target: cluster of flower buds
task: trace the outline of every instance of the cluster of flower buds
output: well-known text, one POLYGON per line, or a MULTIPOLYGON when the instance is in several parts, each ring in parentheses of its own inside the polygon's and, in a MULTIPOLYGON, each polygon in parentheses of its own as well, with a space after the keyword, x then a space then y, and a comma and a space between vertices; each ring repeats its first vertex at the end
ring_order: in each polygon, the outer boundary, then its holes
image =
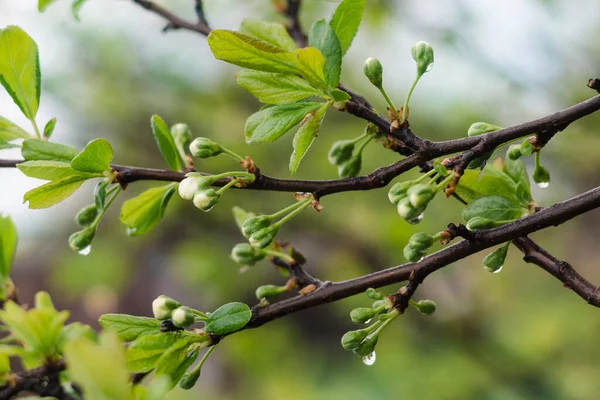
MULTIPOLYGON (((256 249, 264 249, 270 246, 273 242, 277 234, 280 227, 285 223, 297 215, 306 208, 311 205, 314 199, 311 194, 303 194, 301 199, 297 202, 273 214, 267 215, 260 215, 251 217, 245 220, 241 226, 242 234, 249 239, 250 246, 256 249), (277 218, 281 218, 278 221, 274 222, 277 218)), ((239 252, 245 249, 240 247, 239 252)), ((258 257, 258 255, 251 257, 258 257)))
POLYGON ((533 154, 533 146, 529 140, 525 140, 519 145, 510 145, 506 153, 506 157, 511 160, 516 160, 523 156, 529 156, 533 154))
POLYGON ((338 175, 343 178, 357 176, 360 172, 362 165, 362 153, 367 144, 371 142, 378 134, 378 130, 376 126, 368 124, 363 134, 353 139, 336 141, 332 146, 328 155, 329 162, 333 165, 338 167, 338 175))
POLYGON ((418 223, 422 218, 424 212, 428 205, 438 192, 446 186, 452 178, 451 174, 447 176, 438 184, 436 182, 441 176, 436 168, 416 180, 396 183, 390 189, 388 193, 388 197, 391 203, 397 206, 398 214, 409 223, 414 224, 418 223), (427 183, 422 183, 428 178, 432 179, 427 183))
POLYGON ((403 251, 404 257, 410 262, 418 262, 427 254, 427 250, 441 237, 440 233, 433 236, 423 232, 419 232, 411 236, 408 243, 405 247, 403 251))
POLYGON ((203 319, 201 313, 197 312, 173 299, 164 295, 161 295, 152 302, 152 310, 155 318, 162 321, 166 320, 170 320, 175 327, 180 328, 187 328, 191 326, 200 319, 203 319))
POLYGON ((238 172, 234 171, 216 175, 210 175, 206 176, 196 172, 186 173, 186 178, 181 181, 178 187, 178 192, 181 197, 186 200, 192 200, 194 205, 201 210, 207 212, 211 210, 218 202, 225 190, 240 182, 253 182, 255 175, 245 172, 238 172), (221 178, 231 178, 229 182, 217 190, 209 187, 221 178))

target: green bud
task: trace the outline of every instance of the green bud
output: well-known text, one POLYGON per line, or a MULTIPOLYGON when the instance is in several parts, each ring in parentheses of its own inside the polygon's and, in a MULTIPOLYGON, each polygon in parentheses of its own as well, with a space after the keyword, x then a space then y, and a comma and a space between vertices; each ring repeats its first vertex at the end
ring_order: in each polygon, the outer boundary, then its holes
POLYGON ((409 240, 409 244, 412 248, 420 250, 425 250, 431 247, 434 242, 434 238, 428 234, 423 232, 419 232, 411 236, 409 240))
POLYGON ((216 205, 219 200, 220 196, 214 189, 204 189, 206 190, 201 190, 196 193, 193 198, 193 203, 196 207, 205 212, 209 211, 216 205))
POLYGON ((430 300, 422 300, 418 302, 413 305, 422 313, 428 315, 432 315, 436 310, 436 303, 430 300))
POLYGON ((492 220, 482 217, 477 216, 472 218, 468 221, 466 225, 467 229, 471 231, 476 230, 481 230, 488 229, 504 225, 511 221, 498 221, 492 220))
POLYGON ((361 307, 352 310, 350 314, 350 319, 351 317, 352 322, 359 324, 364 324, 369 322, 372 318, 376 316, 377 312, 374 309, 366 307, 361 307))
POLYGON ((388 309, 392 307, 393 305, 389 299, 384 296, 385 297, 380 300, 375 301, 372 305, 372 308, 375 309, 385 306, 385 309, 388 309))
POLYGON ((448 175, 448 171, 444 165, 438 160, 435 160, 433 164, 433 168, 440 176, 444 176, 444 177, 448 175))
POLYGON ((246 220, 242 225, 241 230, 243 235, 247 238, 257 231, 264 228, 268 227, 271 223, 273 219, 271 216, 265 215, 258 215, 260 216, 251 217, 246 220))
POLYGON ((420 215, 424 210, 419 208, 415 208, 411 203, 408 197, 404 197, 398 202, 397 207, 398 214, 407 221, 416 221, 420 215))
POLYGON ((369 58, 365 60, 363 68, 365 75, 373 85, 379 89, 383 88, 382 87, 383 73, 383 68, 381 63, 378 59, 374 58, 369 58))
POLYGON ((523 156, 529 156, 533 154, 533 147, 532 143, 528 140, 526 140, 522 142, 520 147, 520 151, 523 156))
POLYGON ((179 382, 179 387, 185 390, 188 390, 194 387, 198 380, 200 376, 201 370, 201 368, 196 367, 190 372, 188 372, 184 374, 179 382))
POLYGON ((550 174, 548 170, 542 165, 538 163, 537 163, 533 173, 532 177, 534 181, 540 188, 544 188, 548 187, 550 180, 550 174))
POLYGON ((352 156, 355 146, 355 140, 341 140, 333 143, 328 155, 329 162, 333 165, 339 166, 347 162, 352 156))
POLYGON ((261 229, 252 234, 249 238, 249 242, 252 246, 256 248, 263 249, 269 246, 273 241, 277 235, 278 229, 271 226, 266 228, 261 229))
POLYGON ((192 133, 188 125, 184 123, 177 123, 171 127, 171 133, 177 146, 183 149, 187 148, 192 140, 192 133))
POLYGON ((407 196, 408 189, 412 186, 412 181, 406 182, 399 182, 393 185, 390 189, 388 193, 388 199, 392 204, 397 205, 400 200, 407 196))
POLYGON ((499 130, 503 129, 502 128, 498 126, 484 122, 477 122, 472 124, 469 128, 467 133, 469 137, 475 136, 499 130))
POLYGON ((366 294, 370 299, 377 300, 383 300, 385 297, 386 296, 382 293, 373 288, 369 288, 366 290, 366 294))
POLYGON ((152 309, 154 317, 159 320, 165 320, 171 318, 172 311, 182 306, 179 302, 171 298, 164 295, 161 295, 152 302, 152 309))
POLYGON ((92 242, 96 232, 95 228, 91 227, 88 227, 80 231, 73 233, 69 238, 69 246, 75 251, 81 251, 85 249, 90 246, 92 242))
POLYGON ((253 265, 257 262, 265 258, 266 252, 259 249, 254 248, 248 243, 238 243, 232 250, 231 254, 231 258, 237 263, 241 265, 253 265))
POLYGON ((361 154, 357 154, 342 164, 338 168, 338 173, 340 177, 344 178, 357 176, 360 172, 361 167, 362 163, 362 158, 361 154))
POLYGON ((255 292, 256 298, 260 300, 264 298, 273 297, 286 292, 287 288, 286 286, 268 285, 264 285, 257 288, 255 292))
POLYGON ((80 210, 77 214, 75 218, 77 223, 81 226, 87 226, 94 222, 98 214, 97 206, 94 204, 85 207, 80 210))
POLYGON ((421 249, 417 249, 408 244, 408 245, 404 247, 403 252, 405 259, 409 261, 414 263, 418 262, 423 258, 426 253, 422 250, 421 249))
POLYGON ((200 158, 207 158, 219 155, 223 152, 222 147, 217 143, 207 138, 201 137, 194 139, 190 145, 190 152, 193 157, 200 158))
POLYGON ((495 273, 500 272, 504 265, 510 243, 508 242, 502 246, 486 256, 483 261, 484 268, 486 268, 490 272, 495 273))
POLYGON ((414 185, 408 189, 407 193, 409 200, 413 207, 418 208, 422 208, 426 207, 429 202, 435 197, 436 192, 434 186, 425 184, 418 184, 414 185))
POLYGON ((49 139, 51 136, 55 128, 57 120, 56 116, 55 118, 50 119, 46 124, 43 131, 43 137, 47 139, 49 139))
POLYGON ((378 341, 379 334, 369 334, 354 350, 353 348, 353 353, 361 357, 367 356, 374 352, 376 346, 378 341))
POLYGON ((356 330, 347 332, 342 336, 341 341, 342 347, 346 350, 353 350, 359 347, 361 343, 368 335, 370 331, 369 327, 364 329, 356 330))
POLYGON ((413 59, 417 62, 417 71, 419 76, 423 75, 426 72, 430 71, 433 66, 434 60, 434 54, 433 49, 428 43, 423 41, 419 41, 412 47, 411 51, 413 59))
POLYGON ((173 325, 180 328, 187 328, 195 323, 195 316, 189 307, 182 306, 172 311, 171 318, 173 325))
POLYGON ((506 156, 508 159, 515 160, 519 159, 522 155, 521 151, 521 147, 518 145, 510 145, 506 153, 506 156))

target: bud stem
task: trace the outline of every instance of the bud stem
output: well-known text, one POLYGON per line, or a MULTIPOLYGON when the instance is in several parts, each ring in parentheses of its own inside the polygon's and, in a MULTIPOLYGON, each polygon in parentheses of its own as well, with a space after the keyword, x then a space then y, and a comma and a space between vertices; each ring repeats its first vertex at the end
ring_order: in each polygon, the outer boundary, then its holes
POLYGON ((190 374, 198 374, 198 373, 201 369, 208 358, 213 351, 215 349, 216 345, 212 345, 214 346, 209 347, 199 363, 191 372, 190 370, 190 374))
POLYGON ((391 108, 394 115, 398 121, 401 121, 400 115, 399 115, 397 110, 394 104, 385 91, 383 87, 379 87, 381 88, 378 88, 389 106, 391 108))
POLYGON ((303 200, 299 202, 296 202, 285 208, 281 210, 269 215, 273 219, 277 218, 294 210, 298 207, 299 207, 301 202, 306 200, 303 200))
POLYGON ((416 78, 413 82, 407 94, 403 107, 403 112, 402 119, 398 122, 403 123, 407 119, 408 107, 409 102, 413 91, 414 91, 415 87, 422 75, 423 74, 417 74, 416 78))
POLYGON ((209 316, 206 314, 200 311, 194 309, 190 309, 192 313, 198 316, 197 320, 201 321, 205 321, 207 320, 209 316))
POLYGON ((240 179, 236 177, 233 177, 228 183, 223 186, 218 190, 215 192, 219 195, 223 194, 227 189, 236 184, 239 183, 240 179))
POLYGON ((374 137, 369 135, 358 147, 357 150, 357 155, 362 153, 362 152, 366 146, 373 138, 374 137))
POLYGON ((222 153, 227 155, 236 160, 241 162, 245 160, 244 157, 243 157, 236 153, 222 146, 221 145, 222 153))
POLYGON ((106 202, 104 206, 98 213, 95 220, 88 226, 92 228, 96 229, 103 216, 119 194, 121 193, 121 187, 118 185, 109 190, 107 193, 107 197, 110 197, 108 201, 106 202))
POLYGON ((274 228, 278 228, 286 222, 293 218, 294 217, 302 211, 313 201, 312 197, 307 199, 303 200, 297 204, 297 208, 285 216, 275 223, 271 225, 274 228))
POLYGON ((438 191, 442 189, 453 179, 453 175, 451 174, 449 174, 445 179, 436 186, 436 191, 438 191))
POLYGON ((296 261, 294 258, 289 255, 282 252, 280 252, 272 250, 267 250, 266 253, 268 255, 274 257, 280 258, 284 260, 289 263, 295 263, 296 261))

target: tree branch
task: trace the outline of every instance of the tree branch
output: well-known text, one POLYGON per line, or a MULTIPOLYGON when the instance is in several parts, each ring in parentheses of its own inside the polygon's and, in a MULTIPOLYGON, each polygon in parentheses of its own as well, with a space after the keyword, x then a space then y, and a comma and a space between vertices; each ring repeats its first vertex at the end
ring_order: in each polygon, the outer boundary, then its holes
POLYGON ((132 1, 145 9, 162 17, 168 21, 168 23, 163 30, 164 31, 179 29, 183 29, 196 32, 206 36, 210 33, 211 29, 203 18, 202 5, 200 0, 196 1, 196 12, 199 18, 199 23, 193 23, 179 17, 163 7, 158 5, 152 1, 146 0, 134 0, 132 1), (198 4, 200 4, 200 9, 198 8, 198 4), (201 13, 197 13, 199 9, 201 13))

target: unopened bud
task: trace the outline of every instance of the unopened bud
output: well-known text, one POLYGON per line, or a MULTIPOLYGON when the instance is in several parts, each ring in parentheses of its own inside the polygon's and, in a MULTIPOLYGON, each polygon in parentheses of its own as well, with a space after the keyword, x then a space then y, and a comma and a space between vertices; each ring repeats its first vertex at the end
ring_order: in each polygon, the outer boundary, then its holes
POLYGON ((189 307, 182 306, 172 311, 171 318, 173 325, 180 328, 187 328, 195 323, 195 316, 189 307))
POLYGON ((360 172, 361 167, 362 163, 362 158, 361 154, 357 154, 349 159, 345 162, 339 166, 338 171, 339 176, 343 178, 352 177, 357 176, 360 172))
POLYGON ((69 246, 75 251, 81 251, 85 249, 90 246, 96 233, 95 228, 88 227, 80 231, 73 233, 69 238, 69 246))
POLYGON ((436 192, 434 187, 430 185, 424 184, 417 184, 408 189, 407 194, 410 201, 413 207, 417 208, 421 208, 426 207, 429 202, 435 197, 436 192))
POLYGON ((484 122, 477 122, 472 124, 469 128, 467 133, 469 137, 483 134, 496 131, 502 129, 501 127, 491 124, 484 122))
POLYGON ((98 214, 98 210, 95 204, 93 204, 85 207, 80 210, 77 214, 75 218, 77 223, 81 226, 87 226, 94 222, 98 214))
POLYGON ((370 81, 373 85, 379 89, 383 88, 382 87, 383 73, 383 68, 381 63, 378 59, 374 58, 368 58, 364 63, 363 69, 365 75, 370 81))
POLYGON ((193 200, 194 205, 201 210, 206 212, 210 211, 219 200, 220 196, 214 189, 204 189, 206 190, 201 190, 194 195, 193 200))
POLYGON ((415 304, 415 307, 422 313, 428 315, 432 315, 436 310, 436 303, 430 300, 421 300, 415 304))
POLYGON ((528 140, 526 140, 522 142, 520 147, 520 151, 523 156, 529 156, 533 154, 533 147, 532 143, 528 140))
POLYGON ((269 246, 273 241, 278 232, 278 228, 271 227, 267 227, 259 230, 252 234, 249 238, 249 242, 252 246, 256 248, 263 249, 269 246))
POLYGON ((193 173, 194 174, 189 174, 179 183, 178 190, 179 195, 185 200, 192 200, 197 192, 201 189, 210 186, 212 182, 199 174, 193 173))
POLYGON ((372 318, 376 316, 377 312, 374 309, 365 307, 361 307, 352 310, 350 314, 351 321, 355 323, 360 324, 368 323, 372 318))
POLYGON ((246 220, 242 225, 241 230, 243 235, 248 238, 254 233, 259 230, 268 227, 271 223, 273 219, 271 216, 265 215, 258 215, 260 216, 251 217, 246 220))
POLYGON ((408 189, 412 186, 412 181, 406 182, 399 182, 393 185, 390 189, 388 193, 388 199, 392 204, 397 205, 399 201, 403 198, 407 196, 408 189))
POLYGON ((170 318, 172 311, 182 306, 180 303, 167 296, 161 295, 155 299, 152 303, 152 309, 154 317, 159 320, 165 320, 170 318))
POLYGON ((414 207, 411 203, 408 197, 405 197, 398 202, 397 207, 398 214, 407 221, 412 221, 420 215, 422 211, 414 207))
POLYGON ((548 170, 542 165, 538 163, 535 168, 532 177, 535 183, 541 188, 545 188, 549 185, 550 179, 550 174, 548 170))
POLYGON ((359 347, 362 341, 368 336, 369 332, 368 328, 366 329, 356 330, 347 332, 342 336, 341 341, 342 347, 346 350, 353 350, 359 347))
POLYGON ((486 256, 483 261, 484 268, 486 268, 490 272, 494 273, 498 272, 503 268, 508 251, 509 243, 508 243, 499 248, 494 251, 486 256))
POLYGON ((215 156, 221 154, 223 150, 221 146, 217 143, 207 138, 200 137, 195 139, 194 139, 190 145, 190 152, 193 157, 200 158, 207 158, 215 156))
POLYGON ((266 252, 259 249, 254 248, 248 243, 238 243, 232 250, 231 254, 231 258, 237 263, 241 265, 246 265, 250 266, 261 260, 265 258, 266 252))
POLYGON ((409 240, 409 245, 414 248, 421 250, 425 250, 429 248, 433 245, 434 241, 433 237, 424 232, 420 232, 411 236, 409 240))
POLYGON ((259 299, 259 300, 264 298, 273 297, 283 293, 287 291, 287 287, 285 286, 269 285, 264 285, 257 288, 255 294, 257 299, 259 299))
POLYGON ((378 341, 379 334, 370 334, 360 343, 358 347, 352 351, 357 355, 363 357, 367 356, 374 352, 376 346, 378 341))
POLYGON ((420 261, 426 253, 422 250, 412 247, 409 243, 403 250, 403 254, 404 256, 407 261, 415 263, 420 261))
POLYGON ((417 71, 419 76, 424 74, 426 72, 430 71, 433 66, 434 60, 434 54, 433 49, 428 43, 423 41, 419 41, 412 47, 411 51, 413 59, 417 62, 417 71))
POLYGON ((510 160, 515 160, 519 159, 522 155, 521 150, 519 145, 510 145, 506 153, 507 158, 512 159, 510 160))
POLYGON ((333 143, 333 144, 328 154, 328 159, 331 164, 338 166, 343 164, 349 160, 352 156, 355 146, 355 142, 352 140, 341 140, 333 143))
POLYGON ((373 288, 368 288, 366 291, 366 295, 371 299, 376 300, 381 300, 385 298, 384 294, 380 292, 373 288))
POLYGON ((200 376, 201 370, 201 368, 196 367, 190 372, 188 372, 184 374, 179 382, 179 387, 185 390, 188 390, 194 387, 198 380, 200 376))

